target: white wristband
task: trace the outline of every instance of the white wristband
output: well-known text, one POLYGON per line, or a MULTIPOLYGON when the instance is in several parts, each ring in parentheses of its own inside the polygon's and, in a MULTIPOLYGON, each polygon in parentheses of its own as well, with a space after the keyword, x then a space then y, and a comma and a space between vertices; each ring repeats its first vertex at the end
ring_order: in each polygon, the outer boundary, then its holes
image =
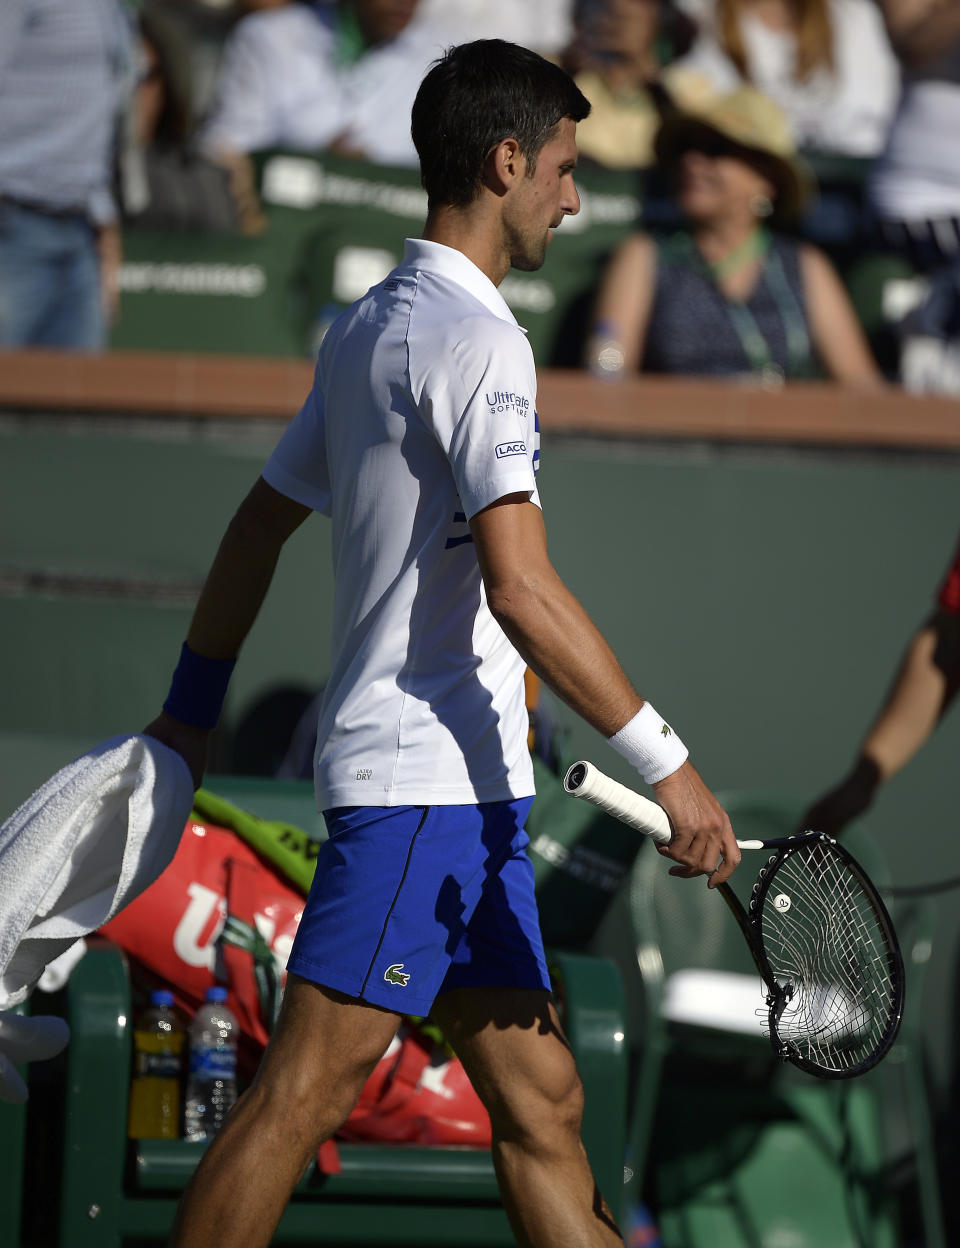
POLYGON ((645 702, 638 713, 615 734, 608 739, 608 743, 634 766, 648 784, 655 784, 679 769, 688 757, 688 750, 680 739, 656 711, 649 702, 645 702))

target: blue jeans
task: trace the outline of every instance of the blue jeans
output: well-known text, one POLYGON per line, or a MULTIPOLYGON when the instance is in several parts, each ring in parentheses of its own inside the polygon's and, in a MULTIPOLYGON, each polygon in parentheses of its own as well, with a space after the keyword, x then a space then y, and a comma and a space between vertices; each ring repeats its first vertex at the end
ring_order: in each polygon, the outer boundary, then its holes
POLYGON ((104 348, 106 331, 100 296, 100 268, 95 229, 79 214, 54 216, 0 197, 0 348, 31 346, 96 351, 104 348))

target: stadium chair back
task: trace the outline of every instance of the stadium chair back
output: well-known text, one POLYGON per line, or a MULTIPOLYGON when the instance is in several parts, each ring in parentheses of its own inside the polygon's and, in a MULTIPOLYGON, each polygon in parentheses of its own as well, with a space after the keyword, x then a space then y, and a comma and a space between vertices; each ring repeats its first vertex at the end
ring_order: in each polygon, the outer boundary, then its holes
MULTIPOLYGON (((867 1077, 849 1085, 816 1080, 778 1062, 762 1030, 763 996, 759 978, 739 930, 721 898, 698 881, 676 880, 653 849, 644 847, 614 911, 621 927, 625 909, 632 929, 633 977, 644 982, 626 990, 633 1009, 646 1012, 636 1045, 628 1202, 653 1202, 665 1246, 743 1248, 761 1242, 789 1242, 799 1248, 892 1248, 899 1242, 894 1199, 887 1190, 880 1083, 867 1077), (806 1200, 782 1200, 802 1172, 806 1200), (696 985, 686 996, 680 990, 686 982, 696 985)), ((767 792, 732 792, 718 795, 741 839, 775 837, 795 832, 803 809, 803 799, 767 792)), ((889 876, 869 837, 851 836, 851 850, 881 883, 889 876)), ((745 904, 764 855, 749 851, 732 881, 745 904)), ((601 933, 611 946, 625 938, 609 915, 601 933)))

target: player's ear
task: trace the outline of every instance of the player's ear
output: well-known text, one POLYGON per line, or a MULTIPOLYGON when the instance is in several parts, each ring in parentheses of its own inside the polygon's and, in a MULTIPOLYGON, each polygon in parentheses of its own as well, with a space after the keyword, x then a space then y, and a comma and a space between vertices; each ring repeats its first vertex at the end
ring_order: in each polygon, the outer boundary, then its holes
POLYGON ((508 137, 496 144, 489 152, 485 164, 485 181, 489 188, 499 195, 504 193, 524 174, 526 162, 516 138, 508 137))

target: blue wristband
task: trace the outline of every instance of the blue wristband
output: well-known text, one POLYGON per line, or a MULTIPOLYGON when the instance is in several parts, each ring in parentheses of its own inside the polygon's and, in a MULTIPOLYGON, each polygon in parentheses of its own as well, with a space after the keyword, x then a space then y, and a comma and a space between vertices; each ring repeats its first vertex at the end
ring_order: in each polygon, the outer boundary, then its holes
POLYGON ((180 657, 163 710, 182 722, 201 729, 209 730, 215 727, 219 718, 228 685, 236 660, 207 658, 196 653, 183 642, 180 657))

